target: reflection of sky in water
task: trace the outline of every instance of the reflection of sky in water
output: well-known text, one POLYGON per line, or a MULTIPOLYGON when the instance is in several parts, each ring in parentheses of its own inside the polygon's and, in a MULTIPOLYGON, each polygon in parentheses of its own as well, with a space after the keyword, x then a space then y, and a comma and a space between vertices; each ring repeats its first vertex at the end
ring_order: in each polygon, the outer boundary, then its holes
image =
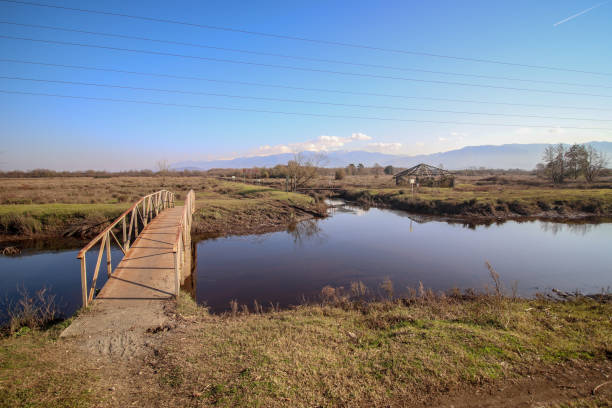
POLYGON ((421 280, 426 287, 442 290, 455 286, 481 288, 490 283, 484 261, 489 260, 508 288, 517 280, 519 292, 525 296, 553 288, 595 292, 612 285, 611 254, 608 247, 612 231, 612 224, 568 225, 537 221, 469 226, 428 220, 403 212, 338 206, 333 210, 333 216, 324 220, 301 223, 288 231, 266 234, 263 239, 230 237, 198 243, 197 298, 217 309, 225 308, 230 298, 251 305, 254 299, 266 303, 270 301, 294 305, 301 296, 315 297, 324 285, 348 286, 351 281, 359 280, 376 289, 384 277, 390 277, 398 294, 405 292, 407 287, 415 287, 421 280))

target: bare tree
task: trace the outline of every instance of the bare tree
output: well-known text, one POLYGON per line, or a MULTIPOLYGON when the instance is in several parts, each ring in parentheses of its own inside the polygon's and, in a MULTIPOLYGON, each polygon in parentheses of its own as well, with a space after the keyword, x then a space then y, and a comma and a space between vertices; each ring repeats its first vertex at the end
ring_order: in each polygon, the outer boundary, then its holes
POLYGON ((581 163, 581 169, 584 175, 587 182, 592 182, 596 180, 596 179, 607 166, 608 160, 604 152, 600 152, 596 150, 593 146, 589 145, 585 147, 584 146, 585 154, 581 163))
POLYGON ((543 160, 546 167, 546 174, 555 184, 559 184, 563 183, 566 171, 565 148, 563 144, 559 144, 555 146, 550 145, 546 147, 543 154, 543 160))
POLYGON ((585 161, 587 153, 585 146, 583 145, 573 144, 565 153, 566 166, 568 170, 568 174, 575 179, 577 178, 581 171, 582 163, 585 161))
POLYGON ((169 162, 165 159, 157 161, 156 166, 157 172, 163 175, 164 174, 168 173, 170 170, 170 166, 169 162))
POLYGON ((290 185, 289 186, 290 190, 294 191, 301 187, 305 186, 317 176, 317 168, 321 166, 326 162, 327 158, 324 153, 315 153, 307 155, 303 152, 294 154, 294 159, 288 162, 287 167, 287 173, 290 185))
POLYGON ((383 167, 377 163, 375 163, 372 169, 375 176, 377 177, 383 174, 383 167))

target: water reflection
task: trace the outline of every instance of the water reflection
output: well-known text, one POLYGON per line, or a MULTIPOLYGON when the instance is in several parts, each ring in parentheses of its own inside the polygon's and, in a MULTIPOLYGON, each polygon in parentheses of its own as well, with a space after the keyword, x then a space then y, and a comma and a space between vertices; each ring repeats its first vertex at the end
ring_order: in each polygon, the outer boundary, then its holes
POLYGON ((325 240, 325 236, 322 232, 322 230, 319 226, 318 220, 311 219, 313 220, 307 220, 300 222, 291 224, 287 229, 287 231, 293 238, 293 242, 298 246, 302 246, 305 241, 310 240, 317 240, 322 244, 325 240))
POLYGON ((567 231, 579 235, 584 236, 593 229, 594 225, 592 224, 567 224, 552 222, 541 222, 540 226, 543 231, 552 233, 552 235, 556 235, 563 231, 567 231))
POLYGON ((454 287, 483 289, 491 281, 483 262, 488 260, 501 276, 506 287, 511 287, 513 281, 518 281, 518 294, 527 296, 554 288, 569 291, 597 292, 612 284, 612 254, 609 250, 609 239, 612 234, 612 224, 576 224, 563 228, 555 228, 561 224, 536 221, 522 222, 490 222, 485 225, 461 222, 451 223, 398 211, 375 209, 367 210, 334 202, 332 216, 322 220, 312 220, 291 226, 286 232, 271 233, 258 237, 227 237, 198 243, 197 290, 198 301, 205 302, 215 311, 227 310, 230 298, 251 306, 256 299, 261 304, 278 303, 283 306, 299 303, 300 299, 318 299, 324 286, 349 288, 352 282, 359 281, 376 291, 385 277, 390 277, 397 295, 405 294, 421 282, 425 287, 438 291, 454 287))

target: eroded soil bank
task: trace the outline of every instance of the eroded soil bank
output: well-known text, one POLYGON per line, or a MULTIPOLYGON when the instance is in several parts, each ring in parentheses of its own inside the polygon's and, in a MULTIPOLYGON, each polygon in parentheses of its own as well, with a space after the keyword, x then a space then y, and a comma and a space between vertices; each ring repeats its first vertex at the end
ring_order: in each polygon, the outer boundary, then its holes
POLYGON ((441 189, 422 188, 420 192, 413 194, 409 189, 348 189, 339 191, 338 196, 344 199, 361 205, 402 210, 416 214, 439 217, 452 220, 480 222, 485 223, 500 220, 524 220, 537 219, 570 222, 579 220, 591 222, 599 222, 612 219, 612 190, 553 190, 539 191, 535 190, 480 193, 456 191, 440 188, 441 189))

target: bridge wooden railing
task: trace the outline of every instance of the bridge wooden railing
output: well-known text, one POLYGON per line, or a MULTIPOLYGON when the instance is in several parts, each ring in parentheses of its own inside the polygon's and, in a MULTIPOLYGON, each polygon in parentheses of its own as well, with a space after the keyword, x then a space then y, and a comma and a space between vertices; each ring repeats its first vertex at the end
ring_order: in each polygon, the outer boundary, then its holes
POLYGON ((161 190, 142 197, 93 239, 78 253, 77 257, 81 264, 81 276, 82 298, 83 308, 87 306, 93 299, 96 288, 96 284, 104 252, 106 250, 107 277, 112 275, 111 254, 111 239, 113 239, 125 255, 134 241, 150 221, 166 208, 174 207, 175 199, 174 193, 166 190, 161 190), (88 293, 86 262, 86 253, 100 242, 97 260, 94 271, 90 288, 88 293), (121 241, 113 229, 118 228, 121 222, 121 241))
POLYGON ((195 210, 195 194, 193 190, 190 190, 185 199, 183 211, 176 233, 176 236, 173 248, 174 256, 175 282, 175 294, 177 299, 179 295, 181 272, 183 271, 185 263, 185 255, 191 244, 191 230, 193 214, 195 210))

